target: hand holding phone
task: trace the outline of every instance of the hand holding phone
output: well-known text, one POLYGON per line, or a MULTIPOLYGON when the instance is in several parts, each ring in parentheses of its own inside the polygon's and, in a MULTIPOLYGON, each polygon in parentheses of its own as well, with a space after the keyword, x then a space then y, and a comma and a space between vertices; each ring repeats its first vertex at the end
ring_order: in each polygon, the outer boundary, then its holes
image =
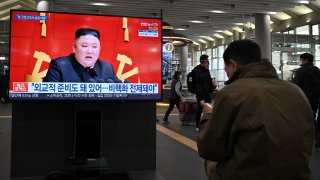
POLYGON ((200 100, 200 103, 203 108, 203 112, 204 114, 211 113, 212 113, 212 109, 213 109, 211 104, 210 103, 206 103, 203 99, 201 102, 200 100))

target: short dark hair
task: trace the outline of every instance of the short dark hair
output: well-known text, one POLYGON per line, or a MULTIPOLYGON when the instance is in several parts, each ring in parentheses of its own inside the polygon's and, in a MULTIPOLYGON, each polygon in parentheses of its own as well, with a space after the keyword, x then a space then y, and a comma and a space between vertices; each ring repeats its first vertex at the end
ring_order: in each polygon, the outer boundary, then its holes
POLYGON ((245 65, 250 63, 257 62, 261 61, 261 52, 260 48, 258 44, 250 40, 237 40, 228 45, 228 46, 223 55, 224 60, 225 64, 229 64, 231 59, 240 63, 240 65, 245 65))
POLYGON ((79 28, 75 33, 75 37, 77 40, 80 36, 91 35, 92 35, 100 40, 100 35, 99 31, 94 29, 88 28, 79 28))
POLYGON ((174 79, 178 79, 181 74, 182 74, 181 71, 175 71, 175 72, 173 76, 174 79))
POLYGON ((204 54, 200 56, 200 63, 204 62, 203 61, 208 59, 210 57, 208 55, 204 54))
POLYGON ((308 53, 304 53, 300 55, 300 58, 306 60, 307 60, 312 63, 314 60, 314 56, 312 54, 308 53))

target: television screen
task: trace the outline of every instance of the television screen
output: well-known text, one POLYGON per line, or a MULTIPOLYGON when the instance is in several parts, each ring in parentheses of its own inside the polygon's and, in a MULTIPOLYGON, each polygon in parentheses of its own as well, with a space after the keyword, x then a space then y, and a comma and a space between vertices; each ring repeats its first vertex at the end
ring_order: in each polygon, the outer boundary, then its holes
POLYGON ((81 14, 76 14, 49 12, 26 11, 12 10, 11 14, 10 43, 10 75, 9 98, 13 100, 98 100, 161 100, 162 86, 162 64, 162 20, 157 18, 142 18, 81 14))

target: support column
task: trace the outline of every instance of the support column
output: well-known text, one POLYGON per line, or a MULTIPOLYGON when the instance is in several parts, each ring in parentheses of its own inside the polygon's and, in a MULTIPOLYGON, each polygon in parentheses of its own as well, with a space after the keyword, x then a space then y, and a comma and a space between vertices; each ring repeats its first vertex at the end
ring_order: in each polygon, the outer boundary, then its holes
POLYGON ((186 45, 180 47, 180 70, 182 73, 182 78, 181 80, 182 84, 186 84, 187 68, 188 52, 188 46, 186 45))
MULTIPOLYGON (((315 47, 315 43, 314 43, 311 41, 309 40, 312 38, 307 38, 309 39, 308 42, 310 45, 310 53, 314 55, 315 56, 316 51, 315 47)), ((309 25, 309 36, 312 37, 313 33, 312 25, 309 24, 308 27, 309 25)), ((316 62, 315 60, 314 63, 316 62)))
POLYGON ((54 4, 54 0, 37 0, 37 10, 40 11, 52 11, 53 9, 54 4))
POLYGON ((233 41, 238 40, 239 40, 240 34, 238 31, 234 30, 233 31, 233 41))
POLYGON ((265 14, 255 14, 255 36, 257 44, 260 46, 261 50, 262 59, 266 61, 272 62, 271 61, 271 42, 270 23, 270 16, 265 14))

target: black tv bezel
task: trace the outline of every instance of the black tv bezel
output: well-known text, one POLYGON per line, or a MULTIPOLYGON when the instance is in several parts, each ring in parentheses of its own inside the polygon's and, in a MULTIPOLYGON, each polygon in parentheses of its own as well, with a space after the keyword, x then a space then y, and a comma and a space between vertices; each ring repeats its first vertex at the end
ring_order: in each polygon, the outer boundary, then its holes
POLYGON ((8 94, 8 101, 11 102, 18 102, 31 101, 29 102, 38 101, 43 101, 41 102, 51 101, 74 102, 74 101, 78 102, 99 101, 117 102, 117 101, 121 102, 125 102, 129 101, 136 102, 146 101, 161 102, 163 98, 163 93, 162 74, 162 70, 163 66, 162 61, 162 56, 163 50, 162 48, 163 42, 162 40, 160 44, 161 48, 161 56, 160 61, 161 65, 160 70, 160 82, 159 86, 160 86, 161 93, 156 95, 160 97, 158 98, 149 99, 147 98, 135 98, 127 99, 109 98, 105 99, 101 98, 76 98, 72 99, 58 98, 51 99, 33 98, 27 99, 29 98, 17 98, 17 99, 10 97, 10 85, 11 75, 10 77, 11 71, 11 40, 12 18, 12 13, 15 12, 33 12, 54 13, 61 14, 82 15, 98 16, 115 17, 140 18, 143 19, 156 19, 160 20, 160 27, 159 31, 161 31, 160 35, 160 39, 163 39, 163 21, 162 14, 160 18, 155 17, 127 16, 113 15, 101 14, 79 13, 75 13, 56 11, 48 11, 26 10, 21 10, 11 9, 10 12, 10 20, 9 43, 9 64, 8 69, 9 75, 8 94))

